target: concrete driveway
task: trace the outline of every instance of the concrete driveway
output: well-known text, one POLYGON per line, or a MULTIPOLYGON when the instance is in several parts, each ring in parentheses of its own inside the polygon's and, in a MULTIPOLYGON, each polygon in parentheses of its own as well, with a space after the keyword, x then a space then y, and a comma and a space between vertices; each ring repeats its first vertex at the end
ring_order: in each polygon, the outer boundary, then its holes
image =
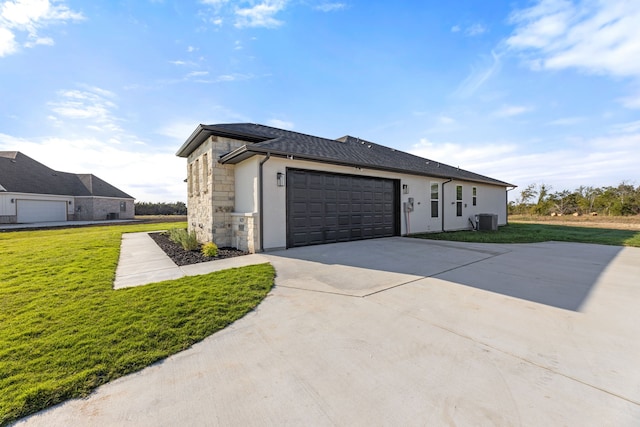
POLYGON ((18 425, 60 426, 291 425, 336 426, 409 425, 637 426, 640 420, 640 249, 564 243, 514 245, 464 244, 401 238, 390 238, 288 250, 264 255, 277 269, 276 287, 254 312, 189 349, 144 370, 101 387, 87 399, 71 401, 21 421, 18 425))

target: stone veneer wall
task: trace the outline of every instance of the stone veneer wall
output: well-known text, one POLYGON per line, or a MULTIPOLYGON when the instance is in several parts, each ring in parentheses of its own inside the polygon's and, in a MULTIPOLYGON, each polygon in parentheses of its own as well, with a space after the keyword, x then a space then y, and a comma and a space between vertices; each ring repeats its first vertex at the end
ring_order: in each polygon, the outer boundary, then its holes
POLYGON ((245 142, 223 137, 212 136, 195 150, 188 158, 187 170, 188 190, 188 225, 189 231, 195 231, 199 242, 207 242, 212 241, 220 247, 229 246, 236 246, 232 228, 232 218, 231 214, 234 210, 235 198, 235 174, 234 165, 223 165, 218 162, 220 156, 247 144, 245 142))
POLYGON ((103 220, 107 219, 107 215, 111 213, 116 213, 119 219, 133 219, 135 210, 134 201, 131 199, 124 199, 100 197, 79 197, 75 199, 75 210, 74 215, 68 215, 70 220, 103 220), (123 212, 120 211, 120 201, 126 202, 126 210, 123 212))
POLYGON ((232 220, 233 240, 234 241, 233 246, 241 250, 254 253, 259 249, 258 244, 259 231, 257 213, 231 213, 232 220))

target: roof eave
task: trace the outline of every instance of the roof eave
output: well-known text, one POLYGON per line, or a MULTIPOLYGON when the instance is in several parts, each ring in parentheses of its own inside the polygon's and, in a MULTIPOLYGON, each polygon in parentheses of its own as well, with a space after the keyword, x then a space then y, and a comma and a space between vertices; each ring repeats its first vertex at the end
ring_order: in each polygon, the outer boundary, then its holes
POLYGON ((249 142, 259 142, 267 140, 268 138, 254 135, 249 133, 233 131, 229 131, 214 125, 207 125, 199 124, 198 126, 177 152, 176 156, 186 158, 211 136, 219 136, 231 138, 249 142))
POLYGON ((441 174, 429 172, 416 172, 403 169, 351 162, 347 162, 315 156, 290 153, 277 150, 271 150, 263 147, 249 146, 245 145, 220 157, 219 162, 222 164, 236 164, 256 155, 264 155, 268 154, 275 157, 292 158, 336 165, 399 173, 411 175, 433 177, 479 183, 504 187, 517 187, 511 184, 497 180, 485 180, 457 177, 447 174, 441 174))

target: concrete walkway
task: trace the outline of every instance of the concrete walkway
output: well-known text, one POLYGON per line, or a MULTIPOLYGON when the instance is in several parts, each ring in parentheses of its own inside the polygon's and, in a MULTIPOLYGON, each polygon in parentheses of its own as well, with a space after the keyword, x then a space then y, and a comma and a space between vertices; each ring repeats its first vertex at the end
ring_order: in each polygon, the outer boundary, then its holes
POLYGON ((150 283, 175 279, 189 275, 198 275, 231 268, 263 263, 268 261, 265 257, 255 254, 178 267, 150 237, 145 231, 139 233, 127 233, 123 234, 119 261, 114 282, 114 289, 144 285, 150 283))
POLYGON ((640 249, 564 243, 513 245, 468 244, 393 238, 294 249, 261 255, 276 267, 276 286, 255 311, 189 349, 141 371, 100 387, 89 398, 72 400, 18 422, 17 426, 268 426, 272 425, 347 426, 401 425, 406 426, 640 426, 640 249))

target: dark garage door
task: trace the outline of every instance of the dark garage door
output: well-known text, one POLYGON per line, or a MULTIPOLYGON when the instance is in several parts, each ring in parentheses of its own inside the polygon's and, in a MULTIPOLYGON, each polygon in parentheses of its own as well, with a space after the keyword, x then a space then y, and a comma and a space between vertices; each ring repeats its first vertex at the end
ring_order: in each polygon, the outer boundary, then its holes
POLYGON ((287 247, 294 247, 399 235, 399 181, 388 179, 293 169, 287 169, 287 247))

